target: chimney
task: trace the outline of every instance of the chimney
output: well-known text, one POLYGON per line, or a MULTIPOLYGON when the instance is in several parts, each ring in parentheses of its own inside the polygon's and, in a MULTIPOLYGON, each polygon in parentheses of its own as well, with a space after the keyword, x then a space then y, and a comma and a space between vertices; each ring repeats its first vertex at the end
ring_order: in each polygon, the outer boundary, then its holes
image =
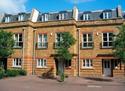
POLYGON ((121 17, 122 19, 122 9, 120 5, 118 5, 118 7, 116 9, 117 13, 117 17, 121 17))
POLYGON ((77 22, 78 18, 78 10, 76 6, 73 8, 73 20, 74 18, 77 22))
POLYGON ((39 15, 39 11, 38 11, 35 9, 33 9, 31 13, 30 20, 33 22, 37 22, 37 20, 39 15))

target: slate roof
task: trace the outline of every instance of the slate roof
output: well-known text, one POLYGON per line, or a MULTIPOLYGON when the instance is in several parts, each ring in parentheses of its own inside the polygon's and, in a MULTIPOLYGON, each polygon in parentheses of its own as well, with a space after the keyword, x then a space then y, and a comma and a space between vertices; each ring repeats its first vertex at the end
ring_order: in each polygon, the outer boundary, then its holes
MULTIPOLYGON (((89 20, 98 20, 103 19, 103 14, 104 12, 108 12, 109 14, 109 19, 111 19, 118 18, 117 11, 116 9, 108 9, 104 10, 92 11, 83 11, 78 13, 78 20, 83 20, 83 15, 85 14, 89 14, 90 18, 89 20)), ((44 19, 46 14, 48 17, 47 21, 55 21, 59 20, 59 16, 60 14, 64 14, 64 20, 71 19, 73 18, 73 11, 71 10, 66 10, 68 11, 63 11, 55 12, 51 13, 53 12, 45 13, 39 13, 39 15, 37 19, 37 22, 45 22, 43 21, 42 21, 42 17, 44 17, 44 19)), ((19 13, 16 15, 9 14, 5 14, 5 16, 4 17, 0 17, 0 22, 5 22, 5 17, 9 16, 10 18, 10 22, 14 22, 18 21, 18 15, 23 14, 24 16, 24 20, 22 21, 26 21, 30 18, 31 14, 32 13, 28 13, 23 12, 19 13)), ((123 18, 125 18, 125 12, 123 12, 123 18)))

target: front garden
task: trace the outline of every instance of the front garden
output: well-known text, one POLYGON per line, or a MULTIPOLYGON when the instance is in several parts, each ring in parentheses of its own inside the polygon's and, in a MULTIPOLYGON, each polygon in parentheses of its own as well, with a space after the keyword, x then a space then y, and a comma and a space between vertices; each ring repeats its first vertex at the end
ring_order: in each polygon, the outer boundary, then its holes
POLYGON ((1 66, 0 69, 0 79, 8 77, 13 77, 20 76, 24 76, 28 73, 24 70, 22 69, 13 69, 15 68, 11 69, 7 69, 6 72, 1 66))

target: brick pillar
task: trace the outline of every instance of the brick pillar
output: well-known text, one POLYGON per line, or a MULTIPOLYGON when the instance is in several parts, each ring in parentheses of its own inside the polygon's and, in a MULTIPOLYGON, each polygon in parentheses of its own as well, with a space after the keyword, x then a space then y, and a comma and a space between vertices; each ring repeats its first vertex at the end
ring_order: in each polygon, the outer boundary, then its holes
POLYGON ((24 36, 24 56, 23 67, 27 72, 28 75, 31 75, 33 70, 32 68, 33 66, 32 67, 33 57, 33 36, 34 38, 33 33, 33 28, 29 27, 28 27, 26 28, 25 29, 23 34, 24 36))

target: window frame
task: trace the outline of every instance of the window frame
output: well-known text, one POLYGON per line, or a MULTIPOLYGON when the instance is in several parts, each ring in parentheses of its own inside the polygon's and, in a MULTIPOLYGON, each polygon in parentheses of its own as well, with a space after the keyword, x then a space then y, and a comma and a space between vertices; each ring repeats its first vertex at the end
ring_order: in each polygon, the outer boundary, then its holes
POLYGON ((88 48, 93 48, 93 44, 94 46, 93 41, 93 33, 84 33, 82 35, 82 47, 83 49, 88 48), (89 41, 89 34, 92 36, 92 41, 89 41), (84 41, 84 35, 86 35, 86 41, 84 41), (88 46, 90 42, 91 44, 92 42, 92 46, 90 47, 88 46), (84 43, 88 44, 87 45, 85 48, 84 43))
POLYGON ((114 45, 110 46, 109 45, 110 42, 114 43, 113 42, 114 37, 112 36, 112 37, 112 41, 109 40, 110 37, 109 34, 112 33, 112 35, 114 34, 113 32, 103 32, 102 35, 102 48, 113 48, 113 46, 114 45), (107 37, 106 36, 107 40, 108 41, 104 41, 104 33, 106 33, 107 37), (108 46, 104 46, 104 42, 106 42, 108 45, 108 46))
POLYGON ((23 36, 22 33, 15 33, 13 36, 15 44, 14 42, 14 48, 22 48, 22 46, 20 46, 20 43, 23 43, 23 36), (16 41, 16 34, 18 36, 16 41), (21 36, 22 38, 20 38, 20 34, 21 36), (21 39, 21 41, 19 40, 21 39), (16 44, 17 42, 17 46, 16 44))
POLYGON ((6 16, 5 19, 5 23, 9 23, 10 21, 10 16, 6 16))
POLYGON ((39 58, 38 60, 37 58, 36 67, 37 68, 47 68, 47 60, 44 58, 39 58), (42 63, 42 65, 40 64, 42 63), (42 62, 42 61, 43 61, 44 62, 42 62))
POLYGON ((83 14, 83 18, 84 22, 86 20, 91 20, 90 14, 83 14))
POLYGON ((14 67, 21 68, 22 66, 22 59, 20 58, 14 58, 13 60, 12 67, 14 67), (20 61, 20 62, 19 63, 19 61, 20 61))
POLYGON ((110 19, 110 12, 103 12, 103 19, 110 19))
POLYGON ((82 68, 93 68, 93 60, 91 59, 83 59, 82 62, 82 68), (87 61, 88 61, 88 62, 87 63, 87 61))
POLYGON ((43 33, 44 34, 38 34, 37 47, 38 48, 43 48, 41 49, 46 48, 47 48, 48 38, 47 34, 43 33), (41 41, 40 37, 41 35, 42 39, 41 41), (38 45, 41 43, 42 46, 38 45), (46 40, 45 38, 46 35, 46 40))
POLYGON ((63 32, 59 32, 55 33, 55 48, 59 48, 60 46, 60 42, 63 40, 61 36, 62 36, 63 32), (57 34, 61 35, 60 36, 59 41, 58 40, 57 34))
POLYGON ((24 21, 24 16, 25 15, 22 14, 18 15, 18 21, 24 21))

